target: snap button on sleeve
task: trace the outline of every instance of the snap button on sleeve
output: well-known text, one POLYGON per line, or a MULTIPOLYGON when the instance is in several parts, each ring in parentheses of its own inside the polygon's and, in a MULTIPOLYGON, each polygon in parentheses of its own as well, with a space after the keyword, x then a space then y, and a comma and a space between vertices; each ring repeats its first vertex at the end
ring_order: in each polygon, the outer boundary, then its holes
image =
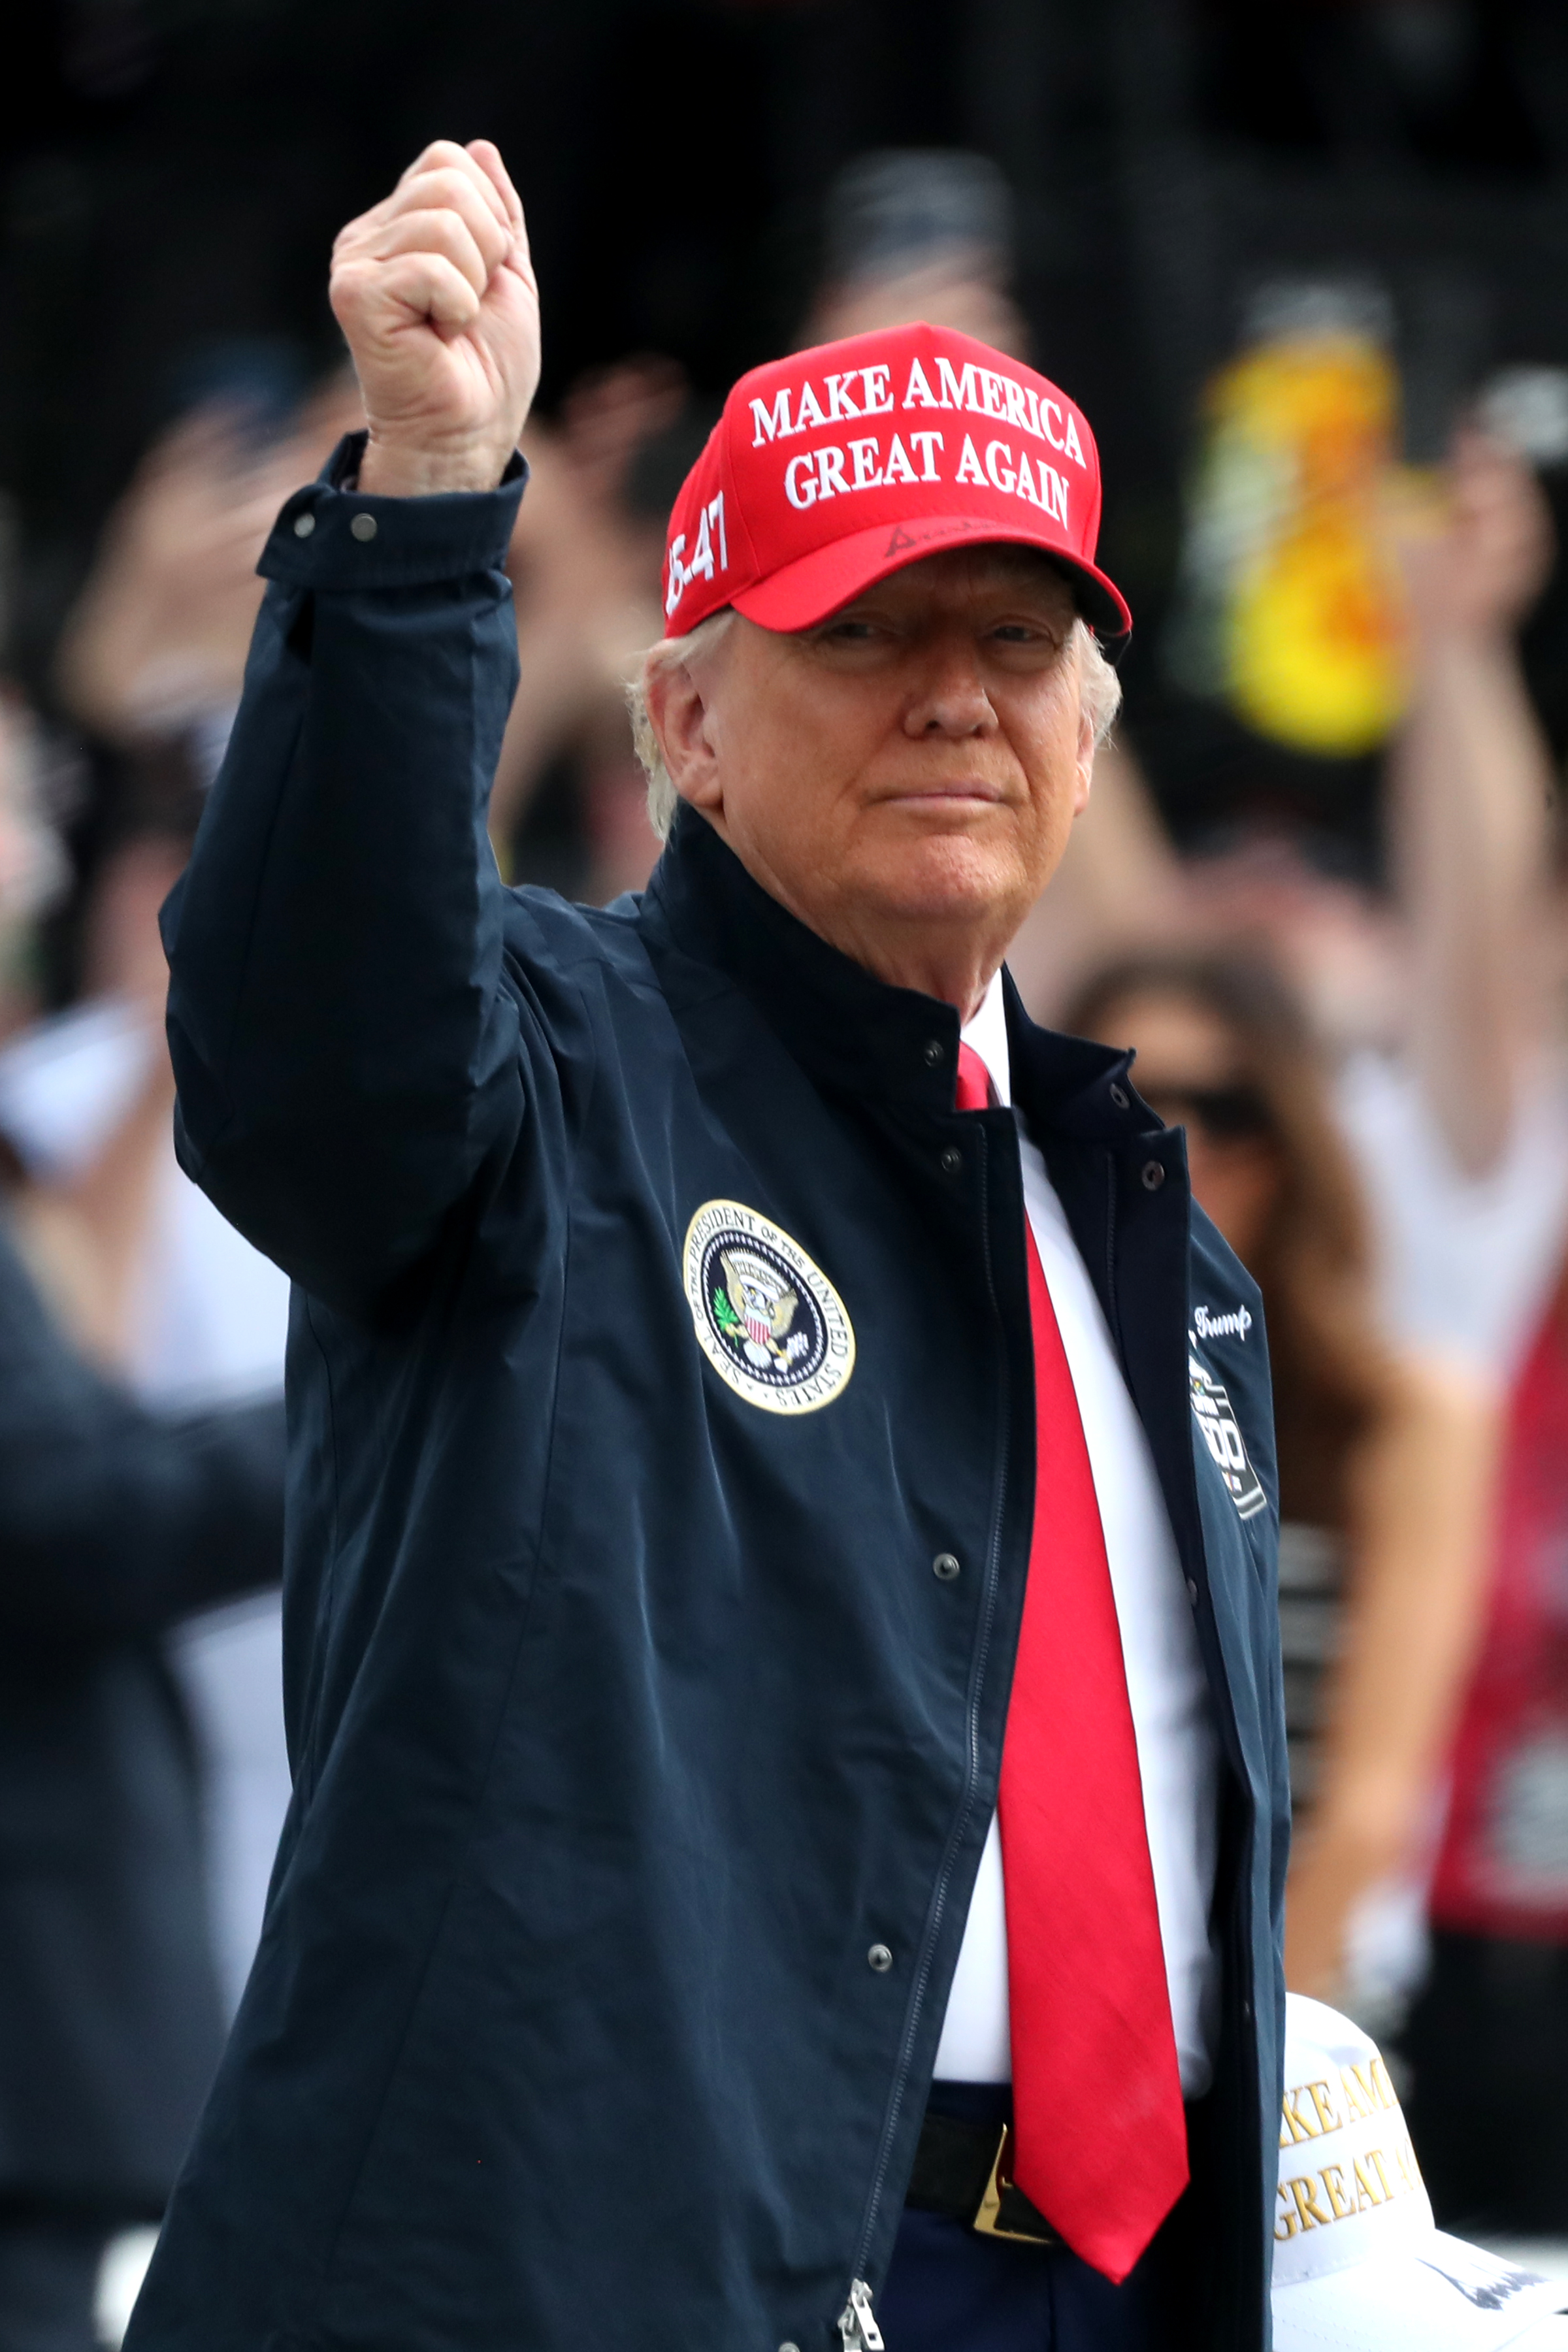
POLYGON ((952 1552, 943 1551, 935 1556, 931 1563, 933 1572, 940 1580, 948 1581, 957 1579, 961 1572, 961 1562, 952 1552))
POLYGON ((297 538, 305 539, 312 534, 316 527, 316 518, 313 512, 307 510, 301 512, 295 517, 292 528, 297 538))
POLYGON ((376 537, 378 527, 376 517, 367 512, 362 511, 354 515, 350 523, 350 530, 353 537, 362 542, 368 542, 376 537))
POLYGON ((882 1943, 873 1943, 868 1953, 868 1961, 873 1970, 879 1973, 887 1972, 892 1967, 893 1956, 889 1947, 882 1943))
POLYGON ((1152 1160, 1144 1163, 1142 1171, 1142 1181, 1146 1191, 1154 1192, 1161 1188, 1165 1181, 1165 1170, 1158 1160, 1152 1160))

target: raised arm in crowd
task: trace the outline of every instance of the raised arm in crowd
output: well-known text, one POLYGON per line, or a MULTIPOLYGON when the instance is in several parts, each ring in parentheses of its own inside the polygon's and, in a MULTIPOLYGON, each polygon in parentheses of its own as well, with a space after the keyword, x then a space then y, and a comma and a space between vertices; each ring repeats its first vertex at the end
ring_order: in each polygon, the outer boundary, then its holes
POLYGON ((1443 525, 1405 533, 1401 547, 1411 614, 1415 692, 1389 764, 1390 854, 1410 957, 1406 1055, 1458 1169, 1473 1178, 1488 1172, 1507 1147, 1543 1034, 1543 930, 1547 914, 1553 776, 1551 755, 1524 683, 1516 635, 1552 564, 1552 531, 1544 500, 1522 461, 1474 432, 1458 438, 1449 466, 1450 500, 1443 525))

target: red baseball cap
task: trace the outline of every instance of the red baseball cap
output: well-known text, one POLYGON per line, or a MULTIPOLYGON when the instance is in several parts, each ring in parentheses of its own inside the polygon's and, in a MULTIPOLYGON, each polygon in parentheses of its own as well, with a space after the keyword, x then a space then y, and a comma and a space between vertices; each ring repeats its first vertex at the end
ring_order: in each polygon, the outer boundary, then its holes
POLYGON ((1102 502, 1097 446, 1081 410, 1046 378, 974 338, 922 322, 878 331, 805 350, 750 372, 738 382, 671 511, 663 578, 667 635, 678 637, 727 605, 765 628, 787 632, 815 625, 889 572, 950 546, 1004 541, 1040 548, 1071 574, 1082 611, 1103 635, 1123 635, 1132 625, 1126 601, 1093 561, 1102 502))

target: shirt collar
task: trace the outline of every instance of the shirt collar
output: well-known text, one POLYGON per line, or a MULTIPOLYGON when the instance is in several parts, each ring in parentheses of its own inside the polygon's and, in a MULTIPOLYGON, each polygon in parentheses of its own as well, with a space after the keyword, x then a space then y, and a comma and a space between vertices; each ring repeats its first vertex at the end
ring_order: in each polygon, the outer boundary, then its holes
POLYGON ((978 1009, 961 1033, 962 1043, 971 1047, 985 1066, 997 1104, 1004 1108, 1011 1107, 1011 1066, 1003 974, 999 969, 993 976, 978 1009))

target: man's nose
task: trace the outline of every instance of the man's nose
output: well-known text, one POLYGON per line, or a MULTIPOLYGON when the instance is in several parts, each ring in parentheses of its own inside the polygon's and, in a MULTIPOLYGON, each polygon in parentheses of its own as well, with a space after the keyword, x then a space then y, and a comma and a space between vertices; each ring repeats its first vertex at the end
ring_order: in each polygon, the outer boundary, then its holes
POLYGON ((929 648, 917 686, 905 710, 905 731, 912 736, 930 735, 963 739, 991 731, 997 724, 983 677, 978 649, 972 641, 950 642, 929 648))

